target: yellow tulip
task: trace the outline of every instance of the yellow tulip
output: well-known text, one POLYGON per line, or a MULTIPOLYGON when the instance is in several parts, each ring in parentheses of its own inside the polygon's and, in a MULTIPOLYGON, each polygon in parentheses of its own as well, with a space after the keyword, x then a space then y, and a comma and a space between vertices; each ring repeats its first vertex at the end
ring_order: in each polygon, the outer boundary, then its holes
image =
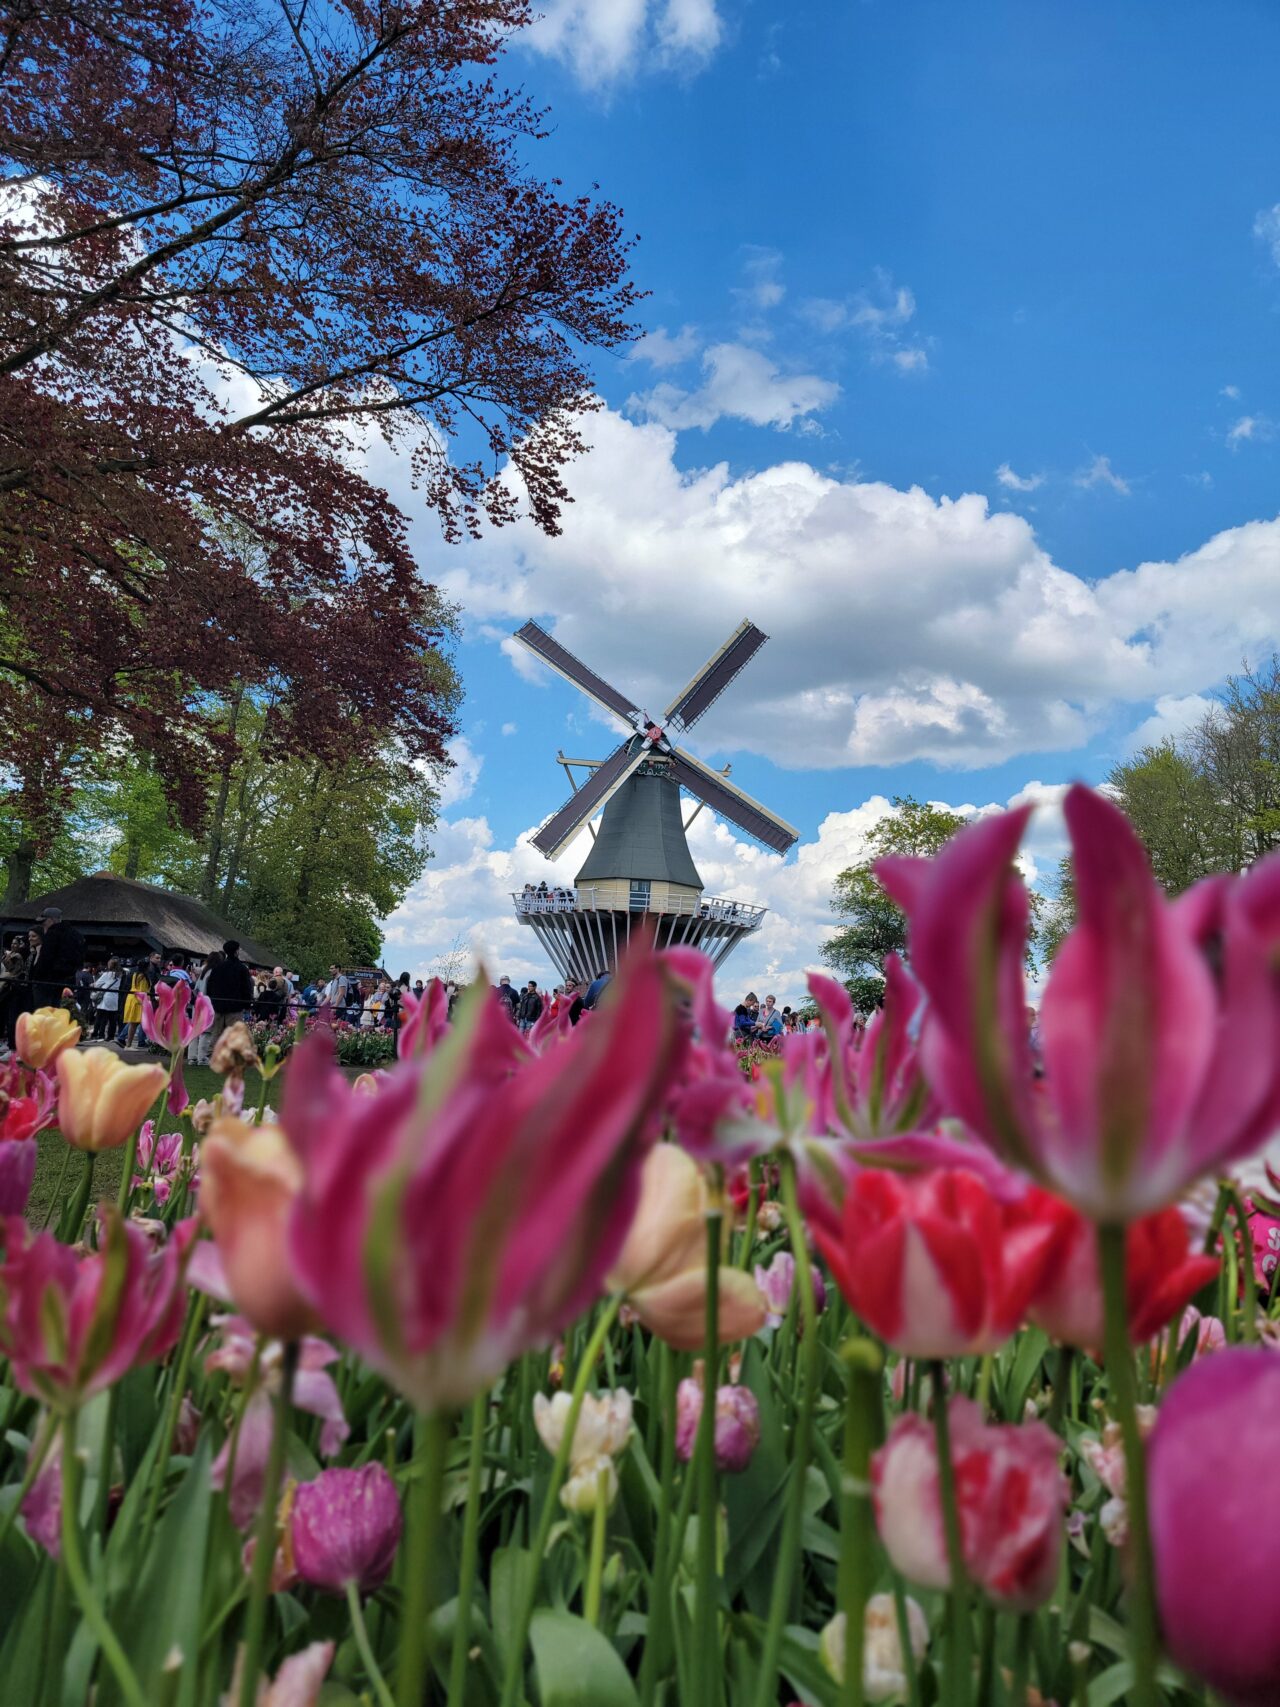
POLYGON ((58 1126, 66 1140, 78 1149, 95 1152, 120 1147, 137 1130, 169 1078, 166 1069, 159 1064, 127 1065, 109 1048, 91 1048, 84 1051, 66 1051, 57 1058, 58 1094, 58 1126))
POLYGON ((28 1067, 38 1070, 50 1065, 64 1051, 73 1047, 80 1039, 81 1029, 64 1007, 43 1007, 32 1012, 19 1015, 16 1024, 16 1053, 28 1067))
MULTIPOLYGON (((611 1290, 623 1292, 645 1326, 676 1350, 692 1351, 704 1345, 706 1297, 706 1221, 709 1199, 703 1174, 690 1157, 675 1144, 659 1143, 649 1153, 642 1172, 640 1201, 624 1246, 606 1282, 611 1290)), ((768 1305, 751 1275, 724 1264, 719 1268, 718 1325, 721 1344, 751 1336, 765 1324, 768 1305)))

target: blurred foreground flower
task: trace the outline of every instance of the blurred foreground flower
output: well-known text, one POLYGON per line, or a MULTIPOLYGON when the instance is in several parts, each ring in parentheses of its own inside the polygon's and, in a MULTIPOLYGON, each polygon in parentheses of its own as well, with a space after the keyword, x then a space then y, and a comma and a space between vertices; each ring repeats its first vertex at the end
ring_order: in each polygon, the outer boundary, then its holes
MULTIPOLYGON (((885 1592, 870 1596, 865 1609, 863 1663, 863 1688, 865 1700, 873 1704, 905 1697, 909 1691, 894 1598, 885 1592)), ((847 1621, 844 1613, 837 1613, 821 1632, 819 1655, 826 1672, 839 1684, 845 1682, 847 1621)), ((905 1602, 912 1668, 917 1670, 928 1648, 929 1632, 924 1612, 915 1599, 907 1595, 905 1602)))
MULTIPOLYGON (((715 1398, 714 1451, 716 1466, 723 1473, 738 1474, 748 1467, 760 1440, 759 1404, 749 1388, 736 1385, 723 1385, 717 1388, 715 1398)), ((690 1462, 694 1455, 703 1406, 703 1388, 702 1367, 699 1363, 693 1377, 681 1381, 677 1389, 676 1454, 681 1461, 690 1462)))
MULTIPOLYGON (((1080 1454, 1110 1497, 1099 1510, 1098 1517, 1106 1539, 1113 1546, 1122 1547, 1128 1539, 1129 1521, 1127 1498, 1127 1466, 1120 1423, 1107 1422, 1098 1438, 1086 1436, 1081 1439, 1079 1447, 1080 1454)), ((1136 1409, 1138 1428, 1144 1438, 1150 1434, 1156 1421, 1155 1406, 1139 1405, 1136 1409)))
MULTIPOLYGON (((952 1450, 965 1566, 972 1580, 1002 1609, 1021 1612, 1043 1605, 1054 1591, 1061 1554, 1070 1485, 1059 1467, 1060 1440, 1043 1424, 993 1425, 985 1423, 978 1406, 965 1398, 948 1400, 952 1450)), ((900 1418, 872 1460, 872 1486, 877 1526, 891 1560, 904 1577, 921 1587, 945 1590, 950 1583, 934 1433, 924 1418, 912 1412, 900 1418)))
POLYGON ((47 1232, 32 1234, 22 1221, 11 1217, 6 1224, 7 1256, 0 1268, 0 1351, 10 1359, 17 1386, 63 1413, 71 1411, 95 1393, 105 1390, 132 1368, 164 1356, 177 1340, 186 1310, 185 1261, 195 1233, 194 1220, 178 1224, 164 1248, 156 1253, 146 1235, 111 1208, 100 1208, 100 1249, 82 1258, 47 1232))
POLYGON ((1280 1486, 1275 1467, 1276 1418, 1280 1413, 1280 1361, 1267 1351, 1230 1348, 1178 1377, 1163 1401, 1149 1447, 1148 1480, 1158 1605, 1168 1647, 1176 1662, 1201 1677, 1235 1707, 1272 1707, 1280 1698, 1280 1486))
MULTIPOLYGON (((705 1341, 708 1191, 701 1169, 678 1145, 662 1143, 654 1147, 644 1162, 639 1205, 607 1281, 609 1289, 623 1292, 644 1325, 673 1348, 685 1351, 700 1349, 705 1341)), ((767 1303, 751 1275, 724 1263, 719 1268, 718 1322, 721 1344, 753 1335, 766 1322, 767 1303)))
POLYGON ((59 1088, 58 1125, 63 1137, 78 1150, 95 1152, 122 1147, 138 1128, 168 1080, 167 1070, 159 1064, 127 1065, 110 1047, 92 1047, 82 1051, 69 1051, 59 1056, 57 1066, 59 1088))
POLYGON ((1078 922, 1055 956, 1038 1018, 1046 1078, 1035 1080, 1026 1017, 1023 967, 1028 917, 1027 889, 1012 865, 1031 808, 985 818, 959 832, 934 860, 891 858, 878 862, 877 876, 908 914, 912 969, 930 995, 922 1032, 925 1069, 947 1112, 961 1118, 1006 1158, 1037 1175, 1091 1218, 1111 1224, 1131 1220, 1171 1203, 1197 1177, 1255 1149, 1280 1114, 1280 1065, 1273 1045, 1280 1020, 1280 994, 1270 976, 1269 957, 1280 936, 1280 859, 1263 860, 1241 879, 1211 878, 1171 903, 1154 880, 1144 849, 1122 812, 1104 796, 1076 785, 1063 806, 1071 843, 1078 922), (1222 970, 1216 980, 1205 948, 1217 945, 1222 970))
POLYGON ((362 1594, 374 1593, 390 1573, 401 1536, 402 1522, 400 1503, 393 1480, 382 1465, 374 1461, 358 1469, 327 1469, 311 1482, 299 1484, 294 1494, 290 1517, 293 1560, 300 1580, 335 1594, 343 1594, 350 1583, 362 1594))
POLYGON ((295 1338, 317 1324, 315 1314, 299 1290, 288 1244, 289 1219, 302 1184, 302 1165, 278 1124, 255 1126, 235 1118, 216 1119, 201 1144, 202 1185, 199 1205, 201 1217, 212 1233, 230 1296, 239 1311, 262 1333, 281 1339, 295 1338))
POLYGON ((1009 1206, 998 1203, 980 1179, 963 1169, 940 1169, 922 1176, 904 1177, 875 1169, 856 1174, 846 1193, 840 1238, 833 1237, 821 1224, 814 1227, 815 1239, 849 1305, 868 1327, 895 1350, 915 1358, 945 1358, 994 1350, 1017 1328, 1049 1265, 1059 1228, 1017 1219, 1009 1206))
MULTIPOLYGON (((611 1506, 619 1488, 615 1460, 626 1449, 632 1434, 632 1395, 621 1388, 615 1392, 584 1396, 569 1454, 569 1474, 559 1498, 567 1509, 589 1515, 596 1508, 603 1475, 606 1504, 611 1506)), ((561 1391, 549 1398, 539 1393, 533 1400, 534 1423, 541 1442, 553 1456, 560 1450, 572 1405, 571 1394, 561 1391)))
POLYGON ((42 1007, 31 1012, 19 1014, 15 1027, 15 1052, 28 1067, 39 1070, 48 1067, 65 1051, 74 1047, 81 1037, 81 1029, 66 1009, 59 1007, 42 1007))
MULTIPOLYGON (((335 1643, 328 1641, 313 1643, 283 1661, 273 1680, 260 1680, 256 1696, 256 1707, 317 1707, 335 1651, 335 1643)), ((238 1707, 241 1697, 241 1684, 244 1656, 242 1649, 238 1654, 231 1688, 222 1698, 222 1707, 238 1707)))

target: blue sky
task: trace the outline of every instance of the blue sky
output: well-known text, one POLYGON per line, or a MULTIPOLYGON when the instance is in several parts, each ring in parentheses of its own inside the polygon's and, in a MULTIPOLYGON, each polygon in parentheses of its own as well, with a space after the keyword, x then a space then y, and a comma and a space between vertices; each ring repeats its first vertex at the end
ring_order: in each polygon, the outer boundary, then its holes
MULTIPOLYGON (((803 845, 782 867, 702 815, 694 848, 709 885, 771 906, 770 925, 735 959, 733 980, 774 979, 792 994, 822 940, 830 881, 894 793, 984 808, 1031 788, 1046 803, 1032 856, 1047 871, 1061 844, 1053 803, 1068 778, 1098 779, 1140 739, 1192 720, 1227 671, 1280 641, 1280 371, 1280 123, 1274 100, 1280 9, 1262 4, 841 3, 708 0, 544 0, 544 19, 507 65, 555 117, 537 163, 576 189, 597 180, 637 233, 646 341, 596 365, 601 402, 559 541, 520 527, 461 551, 445 547, 425 517, 414 522, 425 571, 463 604, 464 726, 432 870, 391 923, 389 953, 424 969, 459 941, 516 974, 543 970, 503 897, 539 869, 526 835, 567 793, 555 748, 604 754, 611 735, 567 684, 521 667, 501 639, 532 614, 639 699, 660 705, 744 615, 770 631, 771 643, 700 729, 701 751, 800 827, 803 845)), ((395 470, 380 472, 411 508, 395 470)))

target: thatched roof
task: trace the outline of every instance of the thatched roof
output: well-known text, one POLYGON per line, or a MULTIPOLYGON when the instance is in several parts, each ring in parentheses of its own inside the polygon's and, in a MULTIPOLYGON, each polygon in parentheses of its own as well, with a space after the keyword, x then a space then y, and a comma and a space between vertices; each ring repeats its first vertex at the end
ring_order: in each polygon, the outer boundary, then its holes
POLYGON ((151 948, 205 956, 231 938, 240 941, 242 957, 254 966, 271 967, 280 960, 268 947, 251 939, 195 898, 103 870, 11 907, 4 923, 37 919, 46 906, 60 907, 64 919, 89 937, 143 940, 151 948))

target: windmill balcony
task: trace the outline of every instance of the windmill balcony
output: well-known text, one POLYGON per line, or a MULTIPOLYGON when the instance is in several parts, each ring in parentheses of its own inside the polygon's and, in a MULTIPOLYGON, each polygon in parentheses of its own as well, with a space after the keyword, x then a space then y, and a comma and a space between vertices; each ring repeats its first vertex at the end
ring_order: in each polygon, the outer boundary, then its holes
POLYGON ((593 911, 645 913, 694 917, 732 923, 747 932, 759 928, 768 910, 763 907, 724 898, 684 893, 642 893, 633 886, 630 894, 621 900, 617 894, 618 884, 610 883, 601 885, 579 885, 574 892, 563 889, 533 894, 513 892, 512 898, 517 914, 526 915, 593 911))

